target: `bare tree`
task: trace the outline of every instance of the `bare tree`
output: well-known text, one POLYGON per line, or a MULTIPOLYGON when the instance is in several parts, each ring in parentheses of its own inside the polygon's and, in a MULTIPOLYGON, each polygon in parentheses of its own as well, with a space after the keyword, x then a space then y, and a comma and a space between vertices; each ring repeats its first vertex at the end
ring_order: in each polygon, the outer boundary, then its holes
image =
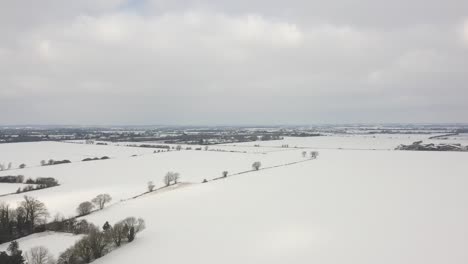
POLYGON ((303 150, 302 155, 304 158, 307 156, 307 152, 305 151, 304 152, 303 150))
POLYGON ((12 162, 9 162, 8 164, 8 168, 6 169, 10 170, 12 167, 12 162))
POLYGON ((204 149, 206 151, 208 151, 209 147, 210 146, 205 146, 204 149))
POLYGON ((319 153, 320 152, 315 151, 311 151, 310 154, 311 159, 314 159, 318 157, 319 153))
POLYGON ((42 165, 40 166, 45 166, 47 164, 45 160, 41 160, 40 164, 42 165))
POLYGON ((92 198, 92 202, 98 206, 98 208, 102 210, 104 208, 105 204, 110 202, 112 199, 110 195, 108 194, 100 194, 93 199, 92 198))
POLYGON ((171 175, 169 173, 169 172, 164 176, 163 181, 165 185, 165 186, 169 186, 170 185, 172 180, 171 179, 171 175))
POLYGON ((78 258, 76 252, 75 247, 72 246, 64 251, 65 252, 61 253, 57 261, 57 264, 74 264, 78 263, 78 258))
POLYGON ((163 179, 163 181, 166 186, 169 186, 173 181, 175 185, 176 184, 180 178, 180 174, 176 172, 168 172, 163 179))
POLYGON ((26 166, 27 165, 23 163, 19 165, 19 167, 20 169, 24 169, 26 166))
POLYGON ((255 170, 259 170, 261 166, 261 162, 257 161, 252 164, 252 168, 255 170))
POLYGON ((172 178, 173 182, 175 183, 173 184, 177 184, 179 179, 180 179, 180 174, 176 172, 174 174, 173 172, 172 178))
POLYGON ((145 221, 142 218, 128 217, 122 221, 123 224, 129 226, 127 227, 132 227, 134 228, 136 233, 137 233, 145 229, 146 227, 145 221))
POLYGON ((153 191, 155 186, 153 182, 151 181, 149 181, 147 185, 149 193, 150 192, 152 192, 153 191))
POLYGON ((223 171, 222 173, 222 177, 227 177, 228 175, 228 171, 223 171))
POLYGON ((88 214, 93 210, 95 206, 91 202, 87 201, 80 203, 76 210, 79 216, 83 216, 88 214))
MULTIPOLYGON (((77 242, 74 247, 76 255, 79 258, 84 262, 86 263, 90 263, 92 259, 93 255, 92 249, 91 248, 87 240, 87 237, 85 237, 77 242)), ((83 262, 78 262, 81 263, 83 262)))
POLYGON ((89 233, 87 239, 87 243, 88 243, 93 255, 95 259, 99 258, 103 256, 105 252, 105 249, 108 243, 104 233, 100 232, 98 228, 92 228, 89 233))
POLYGON ((124 231, 124 227, 125 225, 121 222, 115 224, 114 225, 110 230, 110 235, 112 240, 117 247, 119 247, 121 244, 126 235, 124 231))
POLYGON ((182 145, 177 145, 176 150, 179 151, 180 151, 182 147, 180 146, 182 145))
POLYGON ((48 249, 42 246, 37 246, 39 247, 34 247, 25 253, 25 258, 28 264, 54 264, 55 262, 53 256, 49 253, 48 249))
POLYGON ((21 207, 24 208, 26 221, 27 220, 29 222, 30 226, 30 230, 33 230, 35 225, 44 222, 49 215, 48 211, 43 203, 36 199, 32 197, 26 196, 24 196, 24 200, 20 204, 21 207))

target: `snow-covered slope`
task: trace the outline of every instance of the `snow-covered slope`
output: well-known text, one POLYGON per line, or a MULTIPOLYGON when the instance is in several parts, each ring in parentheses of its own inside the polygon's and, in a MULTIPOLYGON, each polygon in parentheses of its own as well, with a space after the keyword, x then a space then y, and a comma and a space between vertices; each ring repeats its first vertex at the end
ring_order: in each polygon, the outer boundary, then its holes
MULTIPOLYGON (((45 203, 53 215, 59 213, 65 216, 71 216, 75 214, 75 210, 79 203, 89 200, 102 193, 109 193, 113 198, 113 203, 142 193, 147 190, 147 181, 153 181, 159 187, 163 186, 163 177, 169 171, 175 171, 181 173, 181 182, 197 182, 221 176, 222 171, 226 170, 232 173, 250 170, 253 162, 259 161, 265 166, 271 166, 304 159, 300 150, 293 149, 288 151, 263 154, 239 153, 208 151, 174 151, 155 154, 151 153, 135 157, 124 157, 107 160, 92 161, 41 167, 26 168, 20 171, 26 178, 53 177, 59 181, 60 186, 26 193, 37 198, 45 203)), ((23 198, 24 193, 2 197, 2 200, 14 205, 23 198)), ((0 175, 9 175, 11 171, 3 171, 0 175)))
POLYGON ((148 228, 138 236, 136 241, 94 262, 99 264, 142 263, 355 263, 363 264, 386 263, 412 264, 451 263, 460 264, 468 262, 468 210, 468 199, 465 163, 468 158, 467 153, 375 151, 353 151, 323 150, 319 159, 294 165, 242 175, 205 184, 196 184, 168 192, 150 194, 112 207, 107 210, 90 215, 87 219, 100 225, 107 221, 114 222, 130 215, 145 218, 148 228))

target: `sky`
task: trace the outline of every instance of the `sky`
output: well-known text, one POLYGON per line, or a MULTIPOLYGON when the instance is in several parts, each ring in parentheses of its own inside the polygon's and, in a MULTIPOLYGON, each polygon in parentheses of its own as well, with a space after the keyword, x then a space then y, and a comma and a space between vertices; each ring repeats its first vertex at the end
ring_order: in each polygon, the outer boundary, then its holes
POLYGON ((468 123, 468 0, 320 0, 221 0, 215 1, 193 0, 40 0, 0 0, 0 125, 25 124, 136 125, 164 124, 171 125, 300 124, 333 123, 468 123))

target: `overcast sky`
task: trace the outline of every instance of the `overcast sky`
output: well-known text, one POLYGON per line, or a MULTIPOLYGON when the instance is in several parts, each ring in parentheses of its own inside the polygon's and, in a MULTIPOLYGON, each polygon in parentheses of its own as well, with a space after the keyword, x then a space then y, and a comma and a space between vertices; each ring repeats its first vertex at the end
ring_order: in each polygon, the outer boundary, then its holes
POLYGON ((287 1, 253 0, 184 1, 180 0, 68 0, 0 0, 0 124, 213 124, 294 124, 374 122, 468 122, 468 0, 291 0, 287 1))

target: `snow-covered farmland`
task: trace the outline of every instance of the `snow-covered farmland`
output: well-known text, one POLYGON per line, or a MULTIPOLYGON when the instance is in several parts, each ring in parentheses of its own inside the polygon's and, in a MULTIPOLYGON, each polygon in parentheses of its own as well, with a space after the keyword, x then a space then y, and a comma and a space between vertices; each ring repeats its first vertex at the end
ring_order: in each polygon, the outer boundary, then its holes
POLYGON ((35 167, 40 166, 41 160, 47 160, 51 159, 58 160, 69 160, 73 162, 81 161, 81 159, 107 156, 112 158, 121 157, 128 157, 132 155, 139 155, 153 152, 153 150, 141 148, 109 146, 85 144, 80 144, 57 142, 32 142, 30 143, 20 143, 0 144, 0 162, 8 167, 8 163, 12 162, 12 168, 17 170, 19 165, 24 163, 28 167, 35 167))
MULTIPOLYGON (((107 160, 80 162, 51 166, 27 168, 21 170, 21 174, 26 178, 53 177, 59 181, 60 186, 27 193, 45 202, 53 214, 60 213, 66 216, 74 215, 77 204, 90 199, 101 193, 109 193, 113 198, 113 203, 145 192, 147 188, 147 181, 153 181, 157 187, 163 186, 163 177, 169 171, 175 171, 181 173, 181 182, 200 182, 204 180, 219 177, 224 170, 234 173, 250 170, 253 162, 260 161, 264 167, 272 166, 302 160, 301 150, 292 149, 288 151, 265 154, 254 154, 208 151, 175 151, 160 153, 151 153, 134 157, 124 156, 107 160)), ((7 202, 14 204, 21 200, 24 194, 9 195, 2 198, 7 202)), ((0 176, 11 174, 9 171, 0 172, 0 176)), ((77 145, 87 149, 87 145, 77 145)), ((109 146, 94 146, 105 148, 109 146)), ((137 151, 141 148, 131 148, 137 151)), ((121 147, 125 151, 127 147, 121 147)))
MULTIPOLYGON (((52 215, 59 213, 65 216, 75 215, 76 205, 101 193, 110 193, 114 204, 84 218, 100 226, 106 221, 113 223, 128 216, 143 217, 148 227, 134 241, 93 262, 99 264, 150 263, 286 263, 400 263, 404 264, 423 263, 468 263, 468 229, 468 201, 466 169, 468 152, 433 152, 393 151, 394 147, 420 140, 427 140, 429 135, 368 135, 362 136, 334 136, 303 138, 286 138, 280 141, 256 142, 209 147, 212 151, 181 150, 153 154, 154 149, 56 143, 75 146, 78 154, 95 148, 95 154, 110 148, 115 151, 112 159, 51 166, 26 168, 20 171, 26 177, 54 177, 60 182, 60 186, 28 193, 45 203, 52 215), (182 184, 132 199, 127 199, 146 191, 146 183, 151 180, 159 187, 167 170, 180 172, 182 184), (230 174, 250 170, 253 161, 261 161, 264 168, 297 161, 301 163, 246 173, 206 183, 200 181, 221 176, 222 171, 227 170, 230 174), (302 152, 319 149, 321 155, 313 161, 302 157, 302 152), (290 148, 280 148, 287 143, 290 148)), ((22 199, 22 194, 0 197, 0 200, 14 205, 22 199)), ((28 240, 55 249, 54 245, 40 242, 33 235, 28 240)), ((33 151, 48 156, 48 148, 33 151)), ((463 139, 456 138, 454 142, 466 145, 463 139)), ((12 174, 5 170, 0 176, 12 174)))
POLYGON ((468 158, 467 153, 380 151, 357 151, 323 150, 319 159, 286 167, 246 174, 205 184, 199 184, 160 194, 155 193, 114 206, 107 210, 90 215, 87 219, 100 225, 106 221, 114 222, 128 215, 143 217, 147 222, 147 228, 136 241, 100 259, 95 263, 152 263, 156 261, 164 263, 366 263, 426 263, 466 263, 468 259, 468 224, 468 194, 466 190, 467 181, 464 164, 468 158))
POLYGON ((259 141, 243 143, 229 144, 231 146, 244 147, 258 145, 261 147, 280 147, 283 145, 287 145, 292 148, 297 147, 301 147, 321 149, 341 149, 372 150, 392 150, 401 144, 410 144, 416 141, 422 140, 426 143, 433 143, 437 144, 442 143, 459 143, 465 146, 468 145, 468 137, 462 137, 462 136, 445 139, 428 139, 435 135, 427 134, 414 135, 406 134, 376 134, 374 135, 335 135, 311 137, 286 137, 282 140, 264 141, 259 141))

